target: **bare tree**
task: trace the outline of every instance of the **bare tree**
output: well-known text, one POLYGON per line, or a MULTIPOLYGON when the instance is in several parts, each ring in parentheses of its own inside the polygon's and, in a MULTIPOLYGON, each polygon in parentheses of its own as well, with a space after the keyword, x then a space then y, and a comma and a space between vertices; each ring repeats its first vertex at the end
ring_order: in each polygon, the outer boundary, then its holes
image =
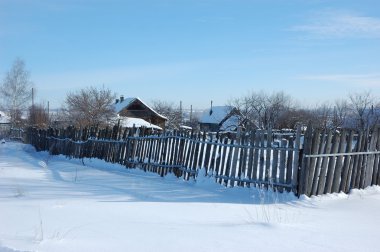
POLYGON ((175 129, 179 129, 181 125, 182 121, 182 115, 180 109, 174 106, 174 105, 175 104, 160 100, 156 100, 152 102, 153 104, 153 109, 160 114, 161 114, 168 118, 168 119, 166 123, 166 128, 170 130, 175 129))
MULTIPOLYGON (((258 92, 251 92, 249 95, 234 99, 228 104, 237 108, 243 116, 243 121, 245 121, 255 125, 261 128, 272 128, 279 127, 280 122, 279 121, 283 114, 287 112, 292 106, 292 98, 288 95, 283 92, 276 92, 269 94, 262 91, 258 92)), ((249 129, 249 126, 245 127, 249 129)))
POLYGON ((346 123, 346 119, 348 115, 349 110, 349 106, 347 101, 343 99, 341 99, 335 101, 333 114, 332 121, 332 127, 336 129, 339 128, 344 127, 346 123))
POLYGON ((30 105, 27 103, 31 100, 32 94, 32 83, 30 80, 30 76, 29 72, 25 69, 25 65, 24 61, 20 59, 16 59, 11 68, 6 74, 4 79, 0 88, 0 92, 2 96, 3 103, 2 105, 5 110, 9 113, 11 120, 12 126, 20 126, 21 122, 22 111, 26 109, 30 105))
POLYGON ((314 115, 312 111, 308 109, 296 108, 290 108, 290 109, 281 114, 281 115, 278 120, 278 127, 279 129, 283 128, 294 129, 299 125, 307 125, 309 122, 314 120, 314 115))
POLYGON ((249 96, 242 96, 244 97, 235 98, 229 101, 227 105, 231 107, 235 107, 241 113, 244 124, 243 126, 247 129, 255 128, 253 127, 255 126, 251 124, 256 124, 252 121, 254 117, 255 119, 254 113, 255 115, 254 110, 251 105, 249 96))
POLYGON ((312 115, 312 123, 314 127, 316 127, 324 129, 328 129, 332 127, 331 125, 332 125, 331 119, 332 117, 332 112, 333 110, 331 104, 327 102, 324 103, 320 105, 318 105, 313 109, 311 109, 312 115))
POLYGON ((371 127, 377 123, 377 116, 375 115, 374 106, 374 99, 370 92, 368 91, 363 91, 365 92, 357 93, 353 93, 349 95, 350 105, 352 112, 355 117, 357 121, 357 128, 361 130, 363 130, 371 127))
POLYGON ((110 89, 103 88, 99 89, 95 87, 88 87, 68 94, 65 101, 65 110, 67 113, 69 118, 75 125, 83 127, 88 126, 94 126, 105 125, 115 114, 113 103, 116 95, 112 93, 110 89))
POLYGON ((266 100, 265 107, 265 114, 264 124, 266 128, 279 128, 279 123, 278 123, 280 116, 288 111, 289 111, 292 106, 292 98, 288 95, 281 91, 282 92, 276 92, 270 95, 268 95, 266 100))

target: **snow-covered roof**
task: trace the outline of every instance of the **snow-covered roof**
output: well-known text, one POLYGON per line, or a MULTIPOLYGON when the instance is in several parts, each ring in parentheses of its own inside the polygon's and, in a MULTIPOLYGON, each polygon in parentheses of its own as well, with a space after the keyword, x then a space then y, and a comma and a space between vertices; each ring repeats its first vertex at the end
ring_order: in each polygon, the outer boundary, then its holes
POLYGON ((124 117, 118 117, 119 120, 120 118, 120 125, 123 127, 130 128, 134 127, 138 128, 142 127, 149 128, 153 129, 162 130, 162 128, 156 125, 150 123, 140 118, 124 117))
POLYGON ((136 98, 132 97, 130 98, 123 98, 125 99, 121 102, 120 100, 117 100, 118 102, 114 104, 114 106, 116 113, 117 113, 121 112, 124 108, 131 104, 136 98))
POLYGON ((4 113, 5 112, 0 111, 0 122, 1 124, 5 124, 10 123, 10 117, 4 113))
POLYGON ((122 101, 120 101, 114 104, 114 106, 116 113, 120 113, 125 107, 127 107, 135 101, 137 100, 140 102, 150 110, 156 114, 158 116, 166 120, 167 120, 167 117, 164 116, 155 111, 155 110, 144 102, 138 97, 130 97, 128 98, 124 98, 124 100, 122 101))
POLYGON ((218 124, 230 113, 233 108, 234 107, 228 106, 213 106, 212 109, 204 111, 201 116, 200 120, 198 121, 201 123, 205 123, 218 124))
MULTIPOLYGON (((234 108, 235 107, 229 106, 215 106, 210 109, 211 110, 206 110, 202 115, 200 120, 199 121, 200 123, 209 124, 220 124, 231 112, 234 108)), ((231 115, 228 119, 224 121, 220 128, 222 130, 234 130, 239 124, 239 116, 235 115, 231 115)))
POLYGON ((183 129, 188 130, 192 130, 192 127, 187 126, 183 125, 181 125, 180 128, 183 129))

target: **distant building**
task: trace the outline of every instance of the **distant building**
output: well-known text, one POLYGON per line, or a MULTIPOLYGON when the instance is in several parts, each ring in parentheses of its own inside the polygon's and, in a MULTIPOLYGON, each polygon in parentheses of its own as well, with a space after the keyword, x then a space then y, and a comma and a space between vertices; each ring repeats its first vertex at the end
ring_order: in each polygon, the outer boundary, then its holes
POLYGON ((8 134, 9 134, 11 127, 11 122, 10 117, 6 114, 4 112, 0 111, 0 136, 1 138, 8 134))
POLYGON ((204 111, 200 118, 199 122, 201 131, 213 132, 222 131, 236 131, 242 121, 242 117, 240 112, 235 108, 231 106, 213 106, 210 110, 204 111))
MULTIPOLYGON (((116 113, 121 117, 130 118, 129 122, 134 118, 141 119, 150 124, 158 127, 164 129, 167 118, 164 116, 158 113, 152 108, 140 99, 141 98, 135 97, 129 98, 125 98, 121 95, 120 99, 116 99, 114 106, 116 113)), ((141 120, 139 122, 144 124, 141 120)), ((128 121, 127 119, 124 120, 128 121)))

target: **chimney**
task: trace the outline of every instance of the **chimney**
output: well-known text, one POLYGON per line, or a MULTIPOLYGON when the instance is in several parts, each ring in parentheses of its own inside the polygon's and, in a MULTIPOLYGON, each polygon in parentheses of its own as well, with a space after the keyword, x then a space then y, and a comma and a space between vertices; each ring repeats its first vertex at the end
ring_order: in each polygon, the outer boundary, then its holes
POLYGON ((119 102, 119 99, 116 99, 115 105, 116 104, 120 103, 119 102))
POLYGON ((124 100, 124 96, 122 94, 120 97, 120 102, 121 104, 124 100))
POLYGON ((209 111, 210 117, 212 115, 213 111, 213 101, 211 101, 211 105, 210 112, 209 111))

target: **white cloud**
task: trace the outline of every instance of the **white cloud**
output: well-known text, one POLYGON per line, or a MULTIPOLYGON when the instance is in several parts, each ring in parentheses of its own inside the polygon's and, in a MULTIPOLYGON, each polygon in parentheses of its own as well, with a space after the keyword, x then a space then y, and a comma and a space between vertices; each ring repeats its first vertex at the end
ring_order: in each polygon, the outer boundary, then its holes
POLYGON ((297 79, 305 80, 322 81, 332 82, 343 85, 350 85, 358 87, 367 88, 380 88, 380 73, 373 73, 371 74, 331 74, 311 75, 307 75, 299 76, 297 79))
POLYGON ((329 38, 380 38, 380 18, 361 15, 354 13, 350 12, 332 11, 325 11, 313 15, 310 19, 309 23, 307 24, 295 26, 290 29, 293 31, 302 32, 314 38, 328 39, 329 38))

